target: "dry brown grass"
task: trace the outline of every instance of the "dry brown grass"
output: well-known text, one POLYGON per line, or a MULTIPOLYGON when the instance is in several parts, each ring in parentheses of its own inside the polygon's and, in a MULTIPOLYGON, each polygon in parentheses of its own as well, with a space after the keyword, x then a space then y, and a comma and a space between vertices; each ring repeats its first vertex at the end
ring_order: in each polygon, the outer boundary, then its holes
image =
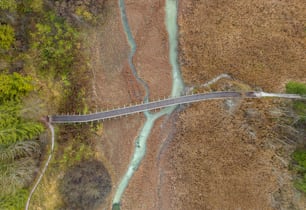
MULTIPOLYGON (((170 174, 165 178, 164 196, 170 193, 169 202, 164 204, 169 209, 280 209, 304 209, 306 205, 305 200, 298 196, 292 185, 290 172, 288 170, 289 156, 295 146, 285 141, 278 141, 282 134, 276 124, 276 118, 281 117, 275 115, 280 105, 280 101, 270 100, 236 101, 237 108, 227 109, 224 102, 207 102, 193 105, 181 114, 177 127, 178 133, 168 148, 165 170, 170 174)), ((185 82, 192 85, 204 83, 222 73, 228 73, 238 80, 243 81, 254 88, 261 88, 266 91, 281 92, 284 88, 284 84, 289 80, 306 81, 306 41, 305 34, 306 6, 303 0, 284 1, 260 0, 256 1, 246 0, 203 0, 193 1, 181 0, 180 5, 179 21, 180 29, 180 59, 182 66, 182 72, 185 82)), ((238 88, 251 88, 236 81, 230 84, 238 88)), ((220 85, 214 85, 211 90, 220 90, 220 85)), ((295 138, 290 135, 289 140, 295 138)))
POLYGON ((184 78, 187 83, 202 83, 221 73, 228 73, 239 79, 244 81, 253 86, 260 87, 267 91, 278 91, 284 87, 284 83, 290 79, 295 80, 306 80, 306 32, 305 28, 306 14, 306 8, 305 1, 301 0, 270 1, 262 0, 255 1, 249 0, 209 0, 191 1, 183 0, 180 4, 181 9, 179 18, 180 28, 180 41, 182 70, 184 78))
POLYGON ((294 190, 290 181, 291 174, 288 170, 288 155, 293 151, 294 145, 287 145, 275 140, 278 135, 275 107, 280 102, 272 100, 258 101, 243 101, 232 111, 225 109, 224 102, 207 102, 193 105, 182 113, 177 127, 178 133, 169 147, 166 169, 172 172, 168 180, 170 184, 166 188, 171 189, 172 194, 170 204, 177 209, 268 209, 278 208, 288 209, 303 208, 304 202, 294 197, 294 190))

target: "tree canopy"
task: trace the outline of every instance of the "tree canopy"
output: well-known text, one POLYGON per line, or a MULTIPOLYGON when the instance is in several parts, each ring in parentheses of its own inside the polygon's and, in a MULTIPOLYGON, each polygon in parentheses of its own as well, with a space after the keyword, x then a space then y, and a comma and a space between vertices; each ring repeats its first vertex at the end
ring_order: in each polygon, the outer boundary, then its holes
POLYGON ((9 10, 11 11, 16 9, 17 5, 16 6, 16 1, 14 0, 1 0, 0 3, 0 9, 3 10, 9 10))
POLYGON ((17 73, 12 73, 14 74, 0 74, 0 104, 6 101, 18 101, 28 93, 34 89, 34 87, 31 82, 31 78, 26 76, 23 76, 17 73))
POLYGON ((9 25, 5 24, 1 24, 0 27, 0 49, 6 50, 10 49, 15 40, 15 36, 14 29, 9 25))

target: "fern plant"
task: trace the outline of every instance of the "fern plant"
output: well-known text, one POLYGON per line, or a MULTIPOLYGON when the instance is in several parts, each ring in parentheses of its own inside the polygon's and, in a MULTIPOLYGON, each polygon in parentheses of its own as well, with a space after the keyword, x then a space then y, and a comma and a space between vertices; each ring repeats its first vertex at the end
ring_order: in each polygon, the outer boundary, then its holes
POLYGON ((7 163, 3 164, 0 164, 0 196, 4 196, 15 192, 20 189, 28 186, 34 178, 37 161, 37 160, 34 159, 30 157, 26 158, 24 158, 7 163))
POLYGON ((35 141, 21 141, 23 142, 18 142, 13 144, 8 147, 4 148, 0 148, 0 163, 3 162, 9 162, 19 158, 28 157, 34 156, 34 154, 38 154, 40 151, 40 145, 35 141))
POLYGON ((20 141, 32 139, 40 134, 43 130, 43 126, 39 123, 31 121, 27 121, 23 119, 19 116, 20 105, 17 103, 13 102, 9 102, 2 105, 0 105, 0 145, 9 145, 20 141))
POLYGON ((7 195, 5 196, 0 196, 0 209, 7 210, 23 210, 29 193, 26 189, 21 189, 16 192, 17 193, 7 195))

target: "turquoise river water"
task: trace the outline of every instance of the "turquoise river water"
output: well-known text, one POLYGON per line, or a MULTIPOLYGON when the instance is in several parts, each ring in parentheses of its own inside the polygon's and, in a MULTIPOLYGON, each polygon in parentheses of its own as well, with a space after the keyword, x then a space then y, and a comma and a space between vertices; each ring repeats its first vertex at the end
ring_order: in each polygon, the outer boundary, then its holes
MULTIPOLYGON (((120 201, 124 192, 127 187, 130 180, 135 172, 138 168, 140 164, 146 153, 146 143, 151 131, 154 124, 155 120, 164 115, 170 114, 175 110, 176 106, 163 109, 158 112, 153 114, 149 112, 145 112, 146 120, 135 142, 135 148, 133 156, 131 161, 125 174, 122 178, 116 190, 113 200, 113 209, 120 209, 120 201)), ((172 86, 171 97, 175 97, 180 96, 184 88, 184 84, 181 77, 177 54, 178 38, 177 32, 178 32, 177 20, 178 4, 178 0, 166 0, 165 13, 165 22, 168 34, 169 42, 169 57, 172 68, 172 86)), ((144 86, 146 93, 144 100, 144 102, 148 102, 149 89, 146 83, 140 78, 139 78, 135 67, 132 60, 137 48, 136 44, 129 26, 128 19, 126 13, 124 0, 119 0, 120 11, 121 15, 122 24, 131 49, 129 57, 129 64, 137 81, 144 86)))

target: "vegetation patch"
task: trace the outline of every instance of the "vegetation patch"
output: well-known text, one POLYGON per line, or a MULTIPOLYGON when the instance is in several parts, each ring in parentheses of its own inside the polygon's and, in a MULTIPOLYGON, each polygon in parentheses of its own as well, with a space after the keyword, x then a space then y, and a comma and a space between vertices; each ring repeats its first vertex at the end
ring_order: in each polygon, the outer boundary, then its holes
POLYGON ((1 188, 0 195, 1 205, 5 207, 0 209, 20 209, 20 205, 24 201, 23 197, 27 194, 23 189, 29 186, 29 184, 33 181, 38 164, 41 147, 38 139, 39 135, 43 132, 44 128, 41 123, 32 118, 26 118, 21 114, 24 111, 23 100, 30 92, 34 90, 30 77, 24 77, 17 73, 11 74, 0 74, 0 190, 1 188))
MULTIPOLYGON (((296 171, 297 175, 294 185, 297 189, 305 193, 306 193, 306 153, 305 146, 304 144, 302 149, 298 149, 292 154, 293 164, 293 169, 296 171)), ((295 123, 295 127, 296 127, 305 131, 306 127, 306 102, 304 101, 294 101, 293 104, 293 111, 295 112, 297 120, 294 120, 298 123, 295 123)), ((289 93, 302 95, 306 95, 306 84, 290 81, 286 86, 286 92, 289 93)))
POLYGON ((289 93, 293 94, 306 95, 306 84, 301 83, 293 81, 291 81, 286 84, 286 92, 289 93))
POLYGON ((88 160, 80 163, 74 166, 67 170, 63 179, 60 189, 67 208, 74 209, 95 209, 98 205, 102 203, 106 197, 110 193, 112 186, 111 179, 109 174, 107 170, 102 163, 96 160, 88 160))
POLYGON ((11 210, 19 210, 24 209, 24 205, 26 202, 28 195, 29 192, 25 189, 21 189, 12 195, 8 195, 0 197, 0 209, 11 210))
POLYGON ((55 15, 55 13, 49 12, 43 17, 43 21, 36 24, 35 27, 35 32, 31 34, 32 38, 32 42, 31 47, 35 52, 37 56, 37 60, 36 61, 41 71, 49 72, 54 72, 61 75, 66 74, 70 71, 76 55, 76 50, 77 38, 78 36, 77 31, 61 18, 55 15))
MULTIPOLYGON (((293 109, 297 116, 297 125, 301 127, 306 126, 306 102, 304 101, 298 100, 293 102, 293 109)), ((286 92, 289 93, 294 94, 298 94, 302 96, 306 96, 306 84, 290 81, 292 82, 287 83, 286 86, 286 92)))
POLYGON ((9 50, 12 45, 14 41, 15 37, 14 30, 10 25, 5 24, 1 24, 0 27, 0 49, 5 50, 9 50))
MULTIPOLYGON (((51 3, 43 0, 0 0, 0 128, 0 209, 23 209, 30 189, 39 167, 43 161, 48 150, 42 146, 50 141, 43 139, 44 125, 39 121, 42 117, 55 112, 70 112, 80 110, 80 112, 88 108, 85 98, 88 86, 86 60, 81 52, 80 48, 78 28, 73 26, 56 12, 51 3)), ((43 208, 48 209, 54 209, 49 201, 59 204, 50 198, 50 191, 54 194, 58 191, 59 175, 69 167, 85 160, 92 159, 94 153, 89 143, 91 126, 64 126, 59 129, 59 134, 54 157, 50 165, 42 181, 43 186, 40 185, 34 194, 30 209, 43 208)))
POLYGON ((306 150, 304 149, 302 150, 298 150, 293 153, 293 160, 294 168, 298 175, 298 176, 295 181, 294 186, 299 190, 305 193, 306 193, 306 150))

